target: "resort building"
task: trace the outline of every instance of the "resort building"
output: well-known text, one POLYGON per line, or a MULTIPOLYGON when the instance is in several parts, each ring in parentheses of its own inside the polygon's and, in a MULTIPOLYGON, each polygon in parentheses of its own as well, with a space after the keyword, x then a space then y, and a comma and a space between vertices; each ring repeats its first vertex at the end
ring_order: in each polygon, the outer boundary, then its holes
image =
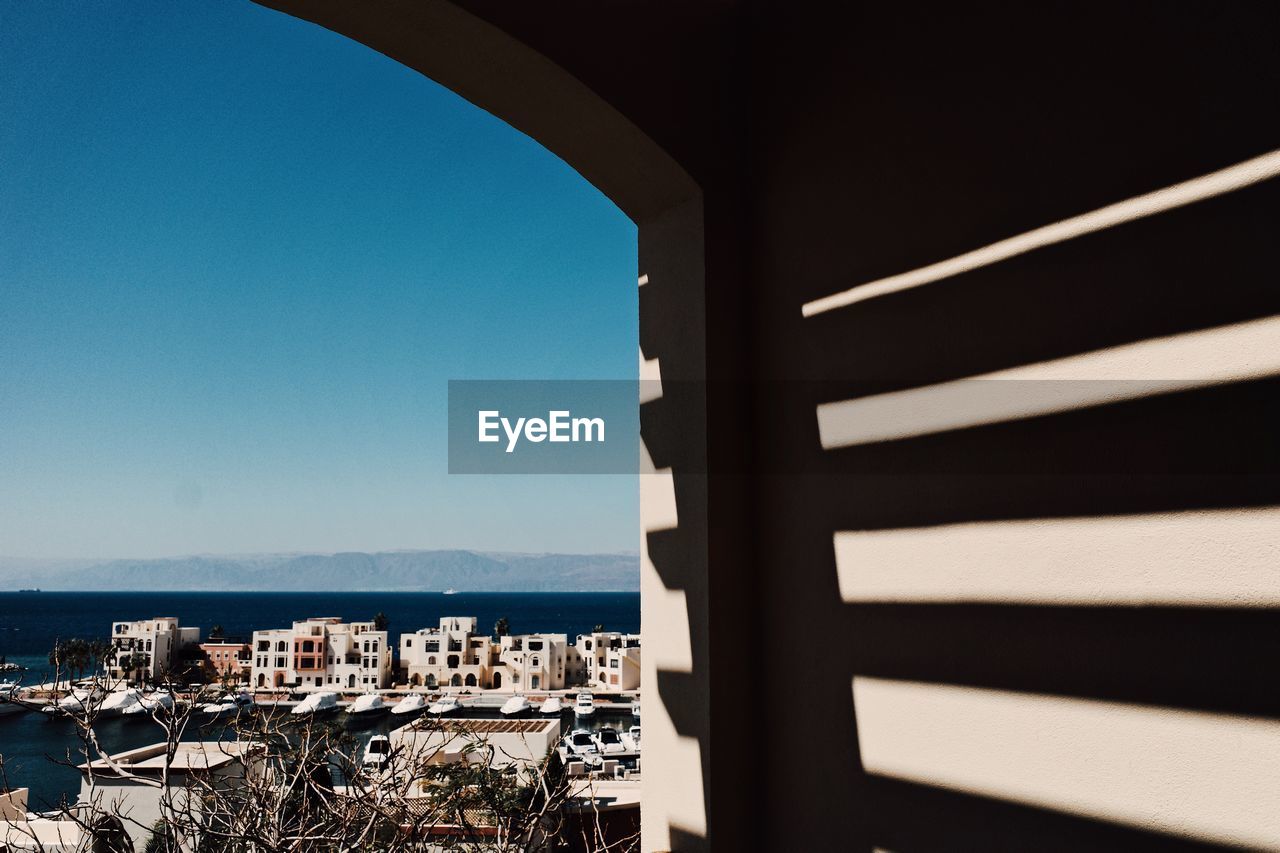
POLYGON ((640 688, 640 634, 624 634, 616 632, 595 632, 577 637, 576 650, 582 662, 575 660, 570 663, 582 668, 574 675, 584 684, 614 690, 628 690, 640 688))
POLYGON ((400 680, 412 687, 468 687, 516 692, 563 689, 597 679, 603 687, 632 690, 639 686, 640 636, 606 632, 581 636, 577 647, 569 644, 567 634, 543 633, 500 636, 496 641, 486 634, 478 633, 476 617, 443 617, 438 626, 400 635, 400 680))
POLYGON ((225 638, 220 637, 208 639, 199 646, 216 680, 249 681, 253 660, 252 645, 241 638, 225 638))
POLYGON ((477 633, 477 619, 473 617, 443 617, 436 628, 424 628, 410 634, 402 634, 400 642, 400 659, 404 680, 411 686, 427 686, 488 687, 491 683, 491 665, 497 660, 489 635, 477 633))
POLYGON ((568 685, 567 655, 568 643, 566 634, 531 634, 501 637, 497 646, 497 662, 492 669, 490 688, 514 692, 563 689, 568 685))
POLYGON ((392 652, 386 630, 376 630, 374 622, 343 623, 339 617, 317 617, 293 623, 292 628, 254 631, 252 645, 251 684, 256 688, 295 686, 305 689, 368 690, 388 687, 391 681, 392 652))
POLYGON ((110 675, 115 678, 142 678, 156 680, 177 669, 181 662, 183 647, 188 644, 199 644, 200 632, 198 627, 180 627, 177 617, 157 617, 146 620, 113 623, 111 641, 114 652, 110 675))

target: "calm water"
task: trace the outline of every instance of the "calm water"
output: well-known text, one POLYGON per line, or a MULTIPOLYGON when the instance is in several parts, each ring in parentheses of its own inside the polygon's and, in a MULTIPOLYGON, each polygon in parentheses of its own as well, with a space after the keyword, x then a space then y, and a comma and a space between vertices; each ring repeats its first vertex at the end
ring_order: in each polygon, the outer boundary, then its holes
MULTIPOLYGON (((442 616, 477 616, 481 630, 491 630, 496 619, 507 616, 513 633, 544 632, 567 633, 571 639, 601 623, 607 630, 640 631, 639 593, 460 593, 448 596, 438 593, 128 593, 0 593, 0 652, 10 660, 33 668, 22 679, 29 684, 47 672, 47 654, 56 638, 107 638, 113 622, 176 615, 184 625, 198 625, 205 635, 214 624, 221 624, 228 636, 248 636, 256 629, 286 627, 293 621, 312 616, 338 616, 350 621, 368 620, 381 610, 389 617, 391 636, 436 625, 442 616)), ((66 758, 66 750, 77 746, 70 721, 48 720, 38 713, 0 717, 0 756, 8 786, 30 787, 33 808, 56 802, 63 792, 73 800, 80 784, 77 770, 56 765, 50 758, 66 758)), ((99 736, 105 748, 115 751, 139 747, 158 740, 160 731, 154 722, 118 719, 101 721, 99 736)), ((376 726, 361 733, 364 738, 390 724, 386 717, 376 726)))

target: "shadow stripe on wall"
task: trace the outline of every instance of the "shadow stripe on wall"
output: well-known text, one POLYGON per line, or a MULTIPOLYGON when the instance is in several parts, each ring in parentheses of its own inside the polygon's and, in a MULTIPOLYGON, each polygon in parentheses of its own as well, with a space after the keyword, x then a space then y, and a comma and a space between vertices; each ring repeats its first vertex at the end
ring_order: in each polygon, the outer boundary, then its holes
POLYGON ((1215 842, 1274 848, 1280 846, 1280 811, 1275 810, 1275 793, 1265 781, 1280 758, 1280 722, 1038 695, 855 677, 853 690, 862 763, 867 772, 1123 823, 1139 824, 1172 834, 1215 842))

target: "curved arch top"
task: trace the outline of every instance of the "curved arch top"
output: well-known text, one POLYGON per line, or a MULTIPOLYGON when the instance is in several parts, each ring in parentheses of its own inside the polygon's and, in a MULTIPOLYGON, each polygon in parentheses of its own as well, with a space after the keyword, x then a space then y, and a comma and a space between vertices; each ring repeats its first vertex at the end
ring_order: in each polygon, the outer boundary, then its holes
POLYGON ((672 157, 614 107, 558 65, 506 32, 447 0, 426 0, 410 3, 382 0, 348 3, 337 0, 256 0, 259 4, 314 23, 359 42, 427 76, 539 142, 570 165, 611 200, 637 224, 646 221, 699 194, 698 185, 672 157))

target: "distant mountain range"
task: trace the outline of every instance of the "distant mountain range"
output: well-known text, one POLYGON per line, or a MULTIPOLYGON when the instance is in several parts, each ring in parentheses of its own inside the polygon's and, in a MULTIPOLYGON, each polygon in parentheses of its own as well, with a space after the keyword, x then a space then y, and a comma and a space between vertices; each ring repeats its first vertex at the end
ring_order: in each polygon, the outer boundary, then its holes
POLYGON ((460 550, 425 550, 367 553, 234 555, 93 561, 0 559, 0 589, 39 588, 43 590, 106 591, 441 591, 447 589, 476 592, 639 591, 639 557, 634 554, 538 554, 483 552, 460 550))

